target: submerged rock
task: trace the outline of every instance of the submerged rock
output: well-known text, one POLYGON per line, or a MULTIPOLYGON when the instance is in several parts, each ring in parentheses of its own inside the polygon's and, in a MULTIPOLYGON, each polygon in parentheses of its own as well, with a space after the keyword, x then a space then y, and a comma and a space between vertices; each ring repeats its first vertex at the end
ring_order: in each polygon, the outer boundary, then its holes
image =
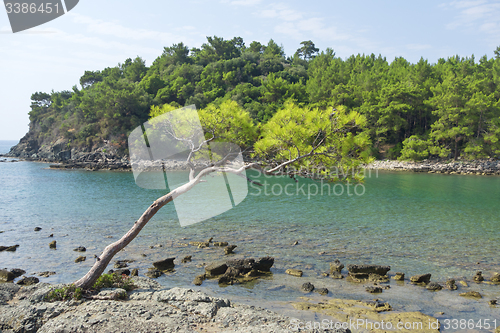
POLYGON ((404 273, 400 272, 396 272, 394 277, 392 278, 396 281, 404 281, 405 275, 404 273))
POLYGON ((434 291, 438 291, 442 289, 442 286, 439 284, 435 282, 430 282, 426 287, 427 290, 434 291))
POLYGON ((482 276, 482 272, 480 271, 478 271, 473 278, 473 281, 477 282, 481 282, 484 281, 484 277, 482 276))
POLYGON ((79 256, 79 257, 75 259, 75 263, 77 263, 82 262, 86 260, 86 257, 84 256, 79 256))
POLYGON ((83 246, 80 246, 72 250, 74 251, 81 252, 85 252, 86 250, 87 249, 83 246))
POLYGON ((368 292, 371 293, 382 293, 383 291, 381 287, 375 286, 368 286, 364 289, 368 292))
POLYGON ((470 291, 468 292, 460 293, 459 296, 473 298, 479 299, 483 297, 482 296, 479 292, 475 291, 470 291))
POLYGON ((208 277, 204 274, 203 274, 196 276, 193 282, 196 286, 202 285, 203 281, 208 277))
POLYGON ((167 270, 172 270, 175 266, 174 262, 175 258, 174 256, 173 258, 169 258, 159 261, 153 262, 153 265, 156 269, 164 271, 167 270))
POLYGON ((233 250, 238 246, 234 245, 229 245, 224 248, 225 255, 233 254, 234 253, 233 250))
POLYGON ((284 272, 287 274, 298 277, 302 277, 303 273, 303 271, 296 269, 288 269, 284 272))
POLYGON ((335 259, 333 263, 330 263, 330 274, 334 275, 333 274, 334 272, 338 272, 340 273, 344 267, 344 265, 337 259, 335 259))
POLYGON ((427 284, 430 282, 431 274, 429 273, 427 274, 415 275, 410 278, 410 282, 415 283, 423 283, 427 284))
POLYGON ((185 263, 193 261, 192 260, 192 256, 188 256, 184 257, 182 260, 181 258, 181 263, 185 263))
POLYGON ((10 272, 14 274, 15 278, 16 278, 26 273, 26 271, 18 268, 13 268, 15 269, 11 269, 10 272))
POLYGON ((39 283, 39 279, 36 277, 25 277, 18 281, 17 282, 18 285, 22 285, 26 286, 33 285, 39 283))
POLYGON ((446 282, 446 288, 450 290, 457 290, 458 288, 454 279, 448 279, 446 282))
POLYGON ((146 276, 150 278, 157 278, 164 274, 160 270, 156 269, 152 268, 154 269, 147 269, 149 270, 145 273, 145 277, 146 276))
POLYGON ((329 292, 330 291, 326 288, 318 288, 314 290, 315 292, 319 293, 319 294, 324 296, 328 294, 329 292))
POLYGON ((313 291, 315 288, 313 284, 309 282, 307 282, 303 284, 302 283, 301 290, 308 293, 313 291))

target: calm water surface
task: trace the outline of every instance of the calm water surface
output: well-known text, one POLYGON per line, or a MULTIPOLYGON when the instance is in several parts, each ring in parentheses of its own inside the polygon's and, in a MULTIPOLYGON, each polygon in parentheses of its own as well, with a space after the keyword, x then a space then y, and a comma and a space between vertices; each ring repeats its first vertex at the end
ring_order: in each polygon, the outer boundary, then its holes
MULTIPOLYGON (((443 282, 448 278, 471 280, 476 270, 482 270, 486 277, 499 270, 500 218, 500 177, 486 177, 404 173, 374 172, 366 181, 363 195, 318 195, 309 198, 305 195, 279 196, 267 195, 250 186, 247 198, 235 208, 210 220, 183 228, 179 225, 173 205, 167 205, 153 218, 134 241, 114 259, 136 259, 132 266, 143 272, 157 259, 193 255, 192 263, 177 265, 176 272, 158 279, 165 286, 195 287, 191 283, 195 276, 203 273, 202 264, 224 259, 223 250, 218 248, 199 249, 185 244, 190 241, 202 241, 211 238, 237 245, 235 257, 259 257, 269 255, 276 258, 273 276, 248 285, 219 288, 215 281, 205 281, 200 290, 282 310, 290 310, 288 303, 303 295, 298 289, 302 283, 309 281, 318 287, 327 287, 331 292, 330 297, 366 299, 373 298, 359 285, 323 277, 321 273, 329 270, 329 263, 338 257, 344 264, 365 263, 391 265, 391 274, 401 271, 407 275, 432 273, 432 281, 443 282), (300 279, 284 274, 287 267, 304 269, 304 277, 300 279), (160 243, 162 248, 149 248, 160 243)), ((53 283, 74 281, 87 272, 94 260, 92 255, 99 254, 106 245, 122 236, 149 205, 166 191, 142 189, 135 185, 132 172, 98 172, 49 170, 48 164, 28 162, 2 162, 0 166, 0 232, 0 245, 21 245, 16 252, 0 252, 1 267, 25 269, 29 273, 51 270, 58 273, 42 280, 53 283), (71 250, 81 244, 87 248, 85 263, 75 264, 74 259, 81 254, 71 250), (57 240, 57 250, 49 249, 48 242, 57 240), (38 233, 32 230, 37 226, 43 228, 38 233)), ((486 296, 480 301, 471 301, 457 296, 457 292, 442 291, 434 294, 420 287, 391 283, 391 288, 377 297, 390 302, 396 310, 419 311, 432 315, 439 311, 446 312, 441 318, 500 318, 498 309, 487 306, 488 299, 500 297, 500 286, 472 285, 470 290, 479 290, 486 296)), ((267 179, 270 184, 295 185, 291 179, 267 179)))

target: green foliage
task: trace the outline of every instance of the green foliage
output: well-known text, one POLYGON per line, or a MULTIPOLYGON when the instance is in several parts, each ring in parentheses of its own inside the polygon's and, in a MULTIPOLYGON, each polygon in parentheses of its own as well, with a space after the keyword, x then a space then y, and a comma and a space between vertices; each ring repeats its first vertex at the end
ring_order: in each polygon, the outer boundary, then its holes
POLYGON ((297 160, 289 165, 297 170, 303 168, 320 170, 324 169, 341 168, 355 170, 363 163, 367 163, 371 161, 369 149, 370 141, 365 129, 367 122, 365 117, 354 111, 347 111, 345 107, 340 106, 336 109, 328 109, 301 107, 291 101, 287 101, 284 108, 278 111, 274 117, 262 127, 262 138, 254 144, 255 156, 280 162, 291 160, 297 160), (308 156, 307 158, 297 159, 299 156, 308 156))
MULTIPOLYGON (((312 41, 303 41, 293 56, 286 58, 283 47, 271 39, 266 45, 253 40, 247 47, 241 37, 226 39, 213 35, 199 48, 190 48, 181 42, 164 48, 163 52, 148 68, 143 58, 128 59, 116 66, 94 71, 85 71, 80 80, 82 88, 50 93, 36 92, 31 96, 30 137, 38 141, 38 146, 56 141, 62 137, 71 140, 71 147, 86 145, 91 146, 106 140, 117 140, 122 152, 126 149, 126 136, 136 127, 158 112, 165 112, 164 105, 179 106, 195 104, 209 120, 223 110, 239 110, 257 126, 266 124, 282 110, 287 109, 286 101, 290 99, 302 108, 327 110, 334 105, 345 107, 346 113, 354 111, 366 118, 366 134, 372 143, 371 151, 377 155, 390 145, 389 158, 422 159, 427 151, 428 157, 457 158, 469 158, 500 157, 500 47, 496 49, 494 58, 481 57, 478 62, 473 58, 449 57, 432 64, 421 58, 415 65, 400 57, 390 62, 381 55, 353 55, 345 59, 337 57, 332 49, 319 52, 312 41), (427 149, 423 149, 423 139, 416 138, 426 138, 427 149)), ((256 140, 254 130, 243 144, 248 147, 256 140)), ((237 130, 243 133, 250 129, 245 127, 237 130)))
POLYGON ((121 288, 127 291, 132 290, 136 288, 131 278, 125 275, 111 274, 102 274, 97 280, 91 289, 98 291, 104 288, 121 288))
POLYGON ((49 302, 60 301, 64 301, 72 299, 79 300, 82 298, 82 289, 77 287, 73 284, 69 285, 67 285, 61 288, 52 290, 47 294, 45 295, 44 300, 44 301, 49 302))
POLYGON ((424 159, 428 157, 429 155, 428 147, 429 143, 425 140, 421 139, 418 135, 414 135, 406 139, 402 143, 403 147, 401 150, 401 156, 397 159, 402 160, 410 160, 419 161, 424 159))

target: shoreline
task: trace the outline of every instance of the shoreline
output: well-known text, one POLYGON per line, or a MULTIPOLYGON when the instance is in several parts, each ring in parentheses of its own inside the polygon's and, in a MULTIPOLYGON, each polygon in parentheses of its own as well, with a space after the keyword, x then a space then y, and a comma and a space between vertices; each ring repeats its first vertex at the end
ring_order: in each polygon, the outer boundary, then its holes
MULTIPOLYGON (((490 159, 483 160, 426 160, 418 162, 409 161, 387 160, 377 160, 364 167, 370 170, 380 170, 406 172, 467 175, 480 175, 485 176, 496 175, 500 175, 500 160, 490 159)), ((0 154, 0 162, 6 162, 6 158, 15 158, 20 161, 26 161, 44 163, 50 164, 49 168, 53 169, 68 170, 74 169, 79 170, 97 171, 101 170, 108 171, 132 171, 131 164, 127 158, 110 158, 102 157, 95 160, 84 158, 73 160, 60 161, 17 157, 6 154, 0 154)), ((165 171, 185 171, 189 169, 187 165, 182 161, 167 161, 165 171)), ((158 171, 159 167, 157 163, 147 161, 140 166, 140 171, 158 171)))

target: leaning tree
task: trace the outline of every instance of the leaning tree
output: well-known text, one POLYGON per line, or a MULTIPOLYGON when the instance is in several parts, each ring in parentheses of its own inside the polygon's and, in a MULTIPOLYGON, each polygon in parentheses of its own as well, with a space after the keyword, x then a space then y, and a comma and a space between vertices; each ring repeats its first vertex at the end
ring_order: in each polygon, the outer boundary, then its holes
MULTIPOLYGON (((331 181, 348 180, 358 175, 344 173, 345 179, 339 179, 339 174, 328 172, 333 168, 356 169, 371 161, 369 150, 369 138, 365 131, 366 119, 358 113, 353 111, 348 112, 344 107, 329 109, 302 107, 290 101, 268 122, 260 127, 254 125, 248 112, 239 107, 236 102, 224 102, 218 107, 211 105, 197 113, 198 117, 190 117, 185 108, 178 112, 168 105, 153 108, 151 113, 152 119, 138 130, 139 135, 134 139, 128 138, 132 164, 136 158, 148 160, 147 171, 158 167, 156 175, 164 176, 166 156, 183 158, 189 172, 185 183, 172 190, 152 203, 124 236, 107 246, 87 274, 75 282, 76 287, 86 289, 90 288, 104 271, 113 257, 133 240, 156 213, 164 206, 191 191, 199 184, 206 181, 209 175, 226 174, 239 175, 247 181, 258 183, 245 175, 246 170, 255 169, 266 175, 286 175, 298 181, 296 177, 322 178, 331 181), (241 147, 249 152, 246 156, 251 156, 253 161, 243 163, 241 151, 234 147, 241 147), (137 142, 145 148, 134 156, 132 152, 137 142), (201 121, 203 136, 192 129, 197 127, 196 121, 201 121)), ((140 184, 139 175, 135 180, 140 184)))

